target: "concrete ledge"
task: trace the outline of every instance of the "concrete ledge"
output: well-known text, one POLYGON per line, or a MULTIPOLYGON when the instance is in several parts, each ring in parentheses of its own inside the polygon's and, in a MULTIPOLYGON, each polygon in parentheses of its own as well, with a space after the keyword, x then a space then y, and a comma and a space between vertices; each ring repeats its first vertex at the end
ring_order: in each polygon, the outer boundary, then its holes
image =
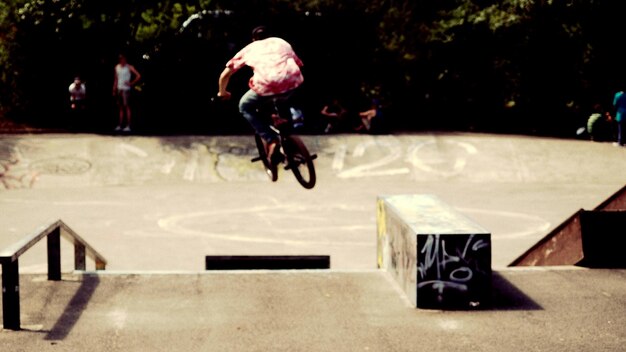
POLYGON ((491 283, 491 244, 490 233, 433 195, 398 195, 378 198, 377 214, 378 234, 378 267, 387 270, 398 283, 413 305, 420 308, 475 308, 488 303, 491 283))

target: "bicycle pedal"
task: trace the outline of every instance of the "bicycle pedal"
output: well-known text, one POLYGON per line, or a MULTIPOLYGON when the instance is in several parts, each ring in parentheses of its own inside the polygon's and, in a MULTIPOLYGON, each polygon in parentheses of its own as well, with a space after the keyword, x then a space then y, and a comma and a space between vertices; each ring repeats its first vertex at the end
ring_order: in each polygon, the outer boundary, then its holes
POLYGON ((251 158, 251 162, 257 162, 262 160, 262 157, 258 156, 259 157, 256 157, 252 159, 251 158))
POLYGON ((317 159, 317 154, 313 154, 310 156, 310 160, 314 160, 317 159))

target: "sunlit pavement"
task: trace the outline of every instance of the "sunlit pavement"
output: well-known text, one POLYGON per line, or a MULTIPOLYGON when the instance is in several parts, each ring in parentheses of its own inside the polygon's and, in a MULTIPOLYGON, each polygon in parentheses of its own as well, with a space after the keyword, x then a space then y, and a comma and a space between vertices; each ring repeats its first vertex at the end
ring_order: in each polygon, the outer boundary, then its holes
MULTIPOLYGON (((146 137, 56 134, 38 135, 4 135, 0 140, 0 226, 0 248, 12 243, 52 220, 61 219, 109 259, 109 270, 203 270, 205 255, 270 254, 330 255, 332 269, 374 269, 376 265, 376 238, 375 205, 377 196, 396 194, 435 194, 492 232, 494 268, 504 267, 552 229, 580 208, 591 209, 626 183, 626 150, 607 143, 503 135, 422 133, 399 135, 346 135, 302 136, 311 151, 318 154, 316 165, 318 181, 314 190, 304 190, 291 174, 283 169, 277 182, 271 184, 259 163, 249 162, 256 152, 252 136, 223 136, 146 137)), ((45 272, 46 258, 43 249, 34 248, 21 259, 22 272, 45 272)))
POLYGON ((282 172, 277 183, 270 183, 259 164, 249 162, 255 153, 252 137, 120 137, 89 135, 11 135, 0 138, 0 249, 54 220, 60 218, 108 259, 108 269, 98 275, 72 274, 72 248, 62 240, 63 281, 46 281, 46 268, 45 240, 20 258, 21 331, 0 330, 0 345, 14 351, 434 351, 472 350, 477 351, 622 351, 625 344, 626 271, 564 267, 538 268, 505 268, 509 263, 575 211, 592 208, 623 186, 626 180, 626 150, 606 143, 496 135, 424 134, 389 136, 341 135, 303 137, 312 152, 317 153, 318 185, 312 190, 304 190, 288 172, 282 172), (376 269, 376 197, 385 194, 434 194, 491 231, 493 250, 492 301, 475 311, 415 309, 387 273, 376 269), (204 272, 205 255, 270 254, 331 255, 331 271, 204 272))

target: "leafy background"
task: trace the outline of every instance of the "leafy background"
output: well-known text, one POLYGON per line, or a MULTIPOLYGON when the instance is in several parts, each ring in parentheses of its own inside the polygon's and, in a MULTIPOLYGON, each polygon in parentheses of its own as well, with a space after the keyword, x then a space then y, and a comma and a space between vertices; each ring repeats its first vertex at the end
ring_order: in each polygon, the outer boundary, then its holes
MULTIPOLYGON (((116 122, 111 92, 113 69, 118 54, 123 51, 144 76, 135 98, 138 122, 147 133, 226 133, 243 131, 246 127, 232 106, 216 106, 209 101, 217 88, 217 78, 226 61, 249 41, 250 30, 258 24, 267 24, 280 36, 290 41, 305 63, 305 93, 303 99, 307 116, 314 117, 328 98, 337 95, 356 110, 365 96, 378 96, 382 100, 389 125, 394 131, 443 129, 572 136, 598 102, 611 112, 612 93, 624 87, 625 65, 621 48, 625 34, 622 19, 626 7, 623 1, 581 0, 562 1, 498 0, 354 0, 348 1, 312 0, 257 0, 241 1, 199 0, 157 1, 135 0, 6 0, 0 3, 0 114, 6 119, 46 127, 62 127, 67 107, 67 87, 76 74, 86 79, 90 98, 89 126, 94 130, 105 130, 116 122)), ((246 89, 247 74, 238 74, 231 86, 236 93, 246 89)))

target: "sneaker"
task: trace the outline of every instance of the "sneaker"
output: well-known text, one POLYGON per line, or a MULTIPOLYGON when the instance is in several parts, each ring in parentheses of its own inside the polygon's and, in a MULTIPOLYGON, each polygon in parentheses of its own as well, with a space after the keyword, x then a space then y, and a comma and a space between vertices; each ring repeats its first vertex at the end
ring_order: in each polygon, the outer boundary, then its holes
POLYGON ((121 131, 122 130, 121 126, 118 125, 115 129, 115 131, 121 131))
POLYGON ((129 126, 128 126, 124 128, 123 131, 124 132, 130 132, 131 130, 129 126))

